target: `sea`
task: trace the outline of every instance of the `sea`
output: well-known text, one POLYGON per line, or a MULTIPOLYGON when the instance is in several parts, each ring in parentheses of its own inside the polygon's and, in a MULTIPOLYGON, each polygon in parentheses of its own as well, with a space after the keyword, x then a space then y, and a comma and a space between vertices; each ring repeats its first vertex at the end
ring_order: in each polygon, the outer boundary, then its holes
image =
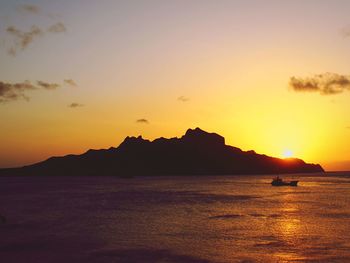
POLYGON ((135 262, 187 262, 194 263, 229 262, 350 262, 350 174, 341 172, 309 175, 283 175, 284 180, 300 180, 297 187, 275 187, 270 185, 273 175, 253 176, 200 176, 148 177, 142 176, 131 178, 105 177, 0 177, 0 262, 13 263, 82 262, 86 263, 135 262))

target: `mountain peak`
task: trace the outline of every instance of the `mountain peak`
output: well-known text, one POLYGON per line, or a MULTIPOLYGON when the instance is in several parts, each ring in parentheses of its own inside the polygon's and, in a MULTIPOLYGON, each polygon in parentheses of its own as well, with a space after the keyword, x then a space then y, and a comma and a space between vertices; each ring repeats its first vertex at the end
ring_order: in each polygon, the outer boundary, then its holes
POLYGON ((120 145, 119 147, 124 147, 128 145, 136 145, 141 144, 148 143, 151 141, 143 139, 141 135, 137 136, 139 137, 131 136, 127 136, 124 140, 120 145))
POLYGON ((203 133, 207 134, 209 133, 203 130, 198 127, 197 127, 193 129, 189 128, 186 132, 185 135, 190 134, 194 134, 192 133, 199 134, 203 134, 203 133))
POLYGON ((215 133, 209 133, 197 127, 198 128, 192 129, 188 129, 185 134, 181 139, 188 142, 189 141, 190 141, 198 143, 208 143, 212 144, 225 145, 225 138, 215 133))

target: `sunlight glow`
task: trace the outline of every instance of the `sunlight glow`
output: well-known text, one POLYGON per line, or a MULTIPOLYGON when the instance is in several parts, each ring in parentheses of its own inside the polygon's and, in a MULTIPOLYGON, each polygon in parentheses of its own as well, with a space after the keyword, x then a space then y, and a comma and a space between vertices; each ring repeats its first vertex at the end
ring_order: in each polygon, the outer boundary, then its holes
POLYGON ((294 156, 292 155, 294 155, 292 150, 288 149, 285 149, 282 154, 283 157, 286 158, 290 158, 294 156))

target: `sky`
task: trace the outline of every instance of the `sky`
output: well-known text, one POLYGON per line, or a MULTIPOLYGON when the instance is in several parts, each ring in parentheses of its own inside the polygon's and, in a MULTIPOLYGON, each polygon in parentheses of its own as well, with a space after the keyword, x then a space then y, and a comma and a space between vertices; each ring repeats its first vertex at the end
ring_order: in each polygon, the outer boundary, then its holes
POLYGON ((297 157, 312 163, 319 163, 327 170, 350 170, 350 16, 350 1, 331 0, 255 1, 251 0, 223 1, 188 0, 166 1, 64 0, 0 1, 0 167, 16 167, 71 153, 80 154, 91 148, 98 149, 118 146, 126 136, 130 135, 153 139, 160 137, 181 137, 188 128, 199 127, 206 131, 218 133, 226 138, 226 144, 277 157, 297 157))

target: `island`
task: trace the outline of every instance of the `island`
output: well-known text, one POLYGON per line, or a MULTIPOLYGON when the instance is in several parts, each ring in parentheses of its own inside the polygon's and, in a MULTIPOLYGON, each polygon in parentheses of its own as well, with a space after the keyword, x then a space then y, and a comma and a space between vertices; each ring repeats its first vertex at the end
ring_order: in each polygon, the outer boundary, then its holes
POLYGON ((204 131, 198 128, 188 130, 181 138, 159 138, 152 141, 144 139, 140 136, 136 137, 128 137, 116 148, 112 147, 108 149, 90 150, 80 155, 68 155, 60 157, 52 157, 44 161, 30 165, 16 168, 0 169, 0 175, 15 175, 60 176, 117 176, 122 177, 145 176, 158 176, 177 175, 181 176, 192 175, 235 175, 264 174, 307 173, 325 172, 319 164, 309 164, 300 159, 294 158, 283 159, 255 153, 255 151, 243 151, 236 147, 226 145, 224 137, 217 134, 204 131))

